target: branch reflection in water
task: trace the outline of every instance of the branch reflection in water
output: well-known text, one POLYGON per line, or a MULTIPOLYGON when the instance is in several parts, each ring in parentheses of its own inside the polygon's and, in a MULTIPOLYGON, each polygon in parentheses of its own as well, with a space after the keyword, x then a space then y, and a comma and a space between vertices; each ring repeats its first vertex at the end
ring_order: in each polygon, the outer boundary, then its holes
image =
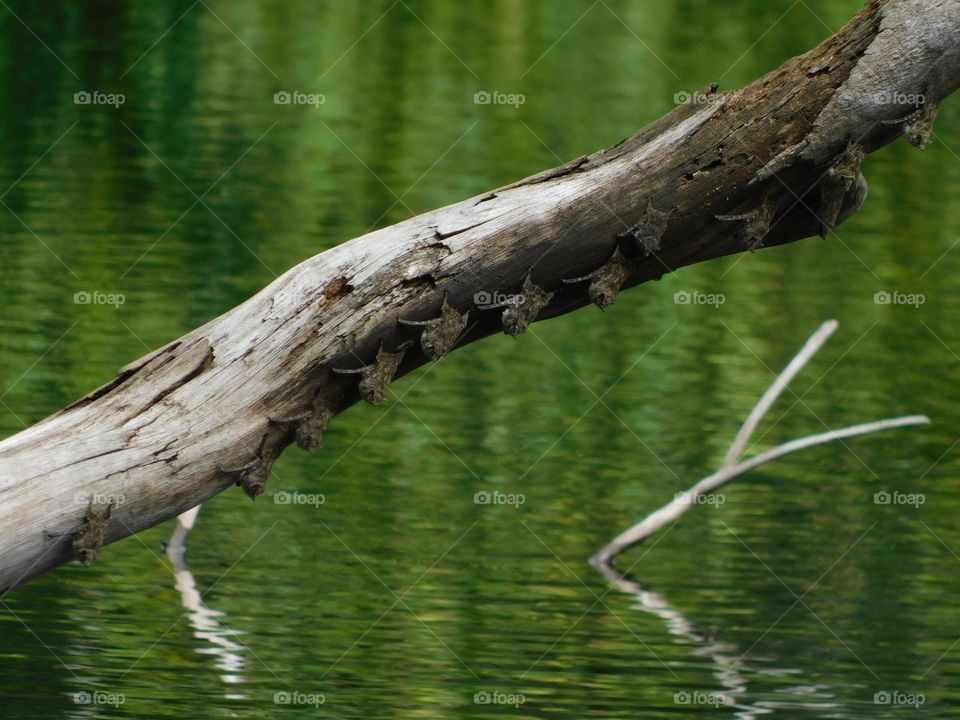
MULTIPOLYGON (((714 704, 737 708, 736 717, 749 720, 777 709, 794 708, 825 710, 838 707, 829 688, 822 685, 804 685, 784 687, 778 691, 791 698, 810 696, 812 700, 757 701, 749 705, 738 705, 738 698, 747 692, 747 681, 738 668, 742 668, 746 653, 738 655, 732 646, 716 642, 700 631, 661 594, 646 587, 629 575, 616 569, 612 563, 620 553, 639 544, 669 524, 676 521, 702 498, 714 492, 739 476, 765 463, 802 449, 851 437, 910 426, 930 424, 927 416, 917 415, 870 422, 796 439, 744 460, 740 460, 755 429, 788 384, 809 361, 839 326, 834 319, 822 324, 768 388, 750 413, 732 442, 718 470, 686 491, 677 493, 674 499, 616 537, 590 559, 590 563, 618 589, 637 598, 636 608, 659 617, 666 625, 669 632, 695 647, 694 654, 709 659, 716 667, 714 673, 725 692, 711 694, 714 704)), ((765 675, 800 675, 801 670, 767 669, 765 675)))
MULTIPOLYGON (((196 649, 199 654, 215 656, 215 667, 221 671, 221 679, 227 686, 235 686, 245 682, 242 672, 247 664, 242 652, 246 647, 230 638, 237 636, 238 632, 228 627, 223 620, 224 612, 207 607, 186 559, 186 542, 201 507, 197 506, 177 517, 176 527, 166 548, 166 553, 173 565, 176 589, 180 592, 183 606, 187 610, 194 637, 208 645, 196 649)), ((246 699, 246 695, 239 692, 225 692, 225 699, 246 699)))

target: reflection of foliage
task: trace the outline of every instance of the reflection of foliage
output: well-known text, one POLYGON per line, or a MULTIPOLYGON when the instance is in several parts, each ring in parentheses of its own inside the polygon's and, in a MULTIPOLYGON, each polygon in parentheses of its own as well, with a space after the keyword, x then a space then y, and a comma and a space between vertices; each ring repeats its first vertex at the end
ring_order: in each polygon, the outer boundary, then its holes
MULTIPOLYGON (((322 75, 390 6, 391 2, 208 3, 280 78, 274 77, 210 12, 198 5, 150 50, 192 2, 7 2, 81 78, 77 80, 14 19, 0 9, 0 71, 4 88, 2 194, 77 120, 78 125, 3 199, 79 276, 75 278, 0 205, 0 393, 40 357, 44 358, 2 400, 29 423, 88 391, 148 348, 160 345, 248 297, 273 277, 233 233, 275 271, 369 229, 468 196, 615 142, 669 110, 676 92, 744 83, 820 40, 827 30, 802 7, 765 33, 793 2, 606 2, 679 77, 674 77, 611 13, 598 4, 523 79, 518 79, 590 6, 590 1, 407 2, 479 77, 479 81, 401 5, 388 13, 328 75, 322 75), (73 92, 94 86, 127 94, 120 111, 74 107, 73 92), (77 290, 122 291, 128 300, 120 310, 73 305, 77 290), (275 106, 272 95, 283 88, 326 94, 321 108, 275 106), (479 90, 524 93, 523 107, 473 105, 479 90), (205 198, 215 216, 196 201, 164 164, 200 195, 276 124, 205 198), (718 77, 762 35, 762 40, 725 78, 718 77)), ((522 672, 583 612, 583 588, 510 515, 469 502, 480 486, 526 494, 523 518, 574 570, 613 529, 631 523, 633 510, 676 488, 676 478, 647 451, 640 439, 679 476, 692 477, 718 460, 729 432, 770 376, 740 342, 778 369, 813 323, 830 315, 855 332, 881 322, 818 386, 810 408, 840 424, 891 411, 925 410, 936 420, 955 415, 952 385, 931 397, 930 383, 955 361, 924 328, 871 305, 875 291, 910 285, 958 236, 956 160, 936 145, 920 157, 901 144, 868 159, 871 200, 839 235, 692 268, 624 294, 605 317, 592 308, 538 327, 516 343, 493 338, 453 354, 394 387, 449 448, 397 403, 355 450, 333 465, 383 411, 360 406, 334 421, 324 447, 311 456, 289 450, 270 483, 329 495, 323 514, 243 501, 236 490, 211 503, 191 551, 200 586, 207 588, 277 520, 282 522, 214 588, 222 607, 261 661, 283 676, 306 681, 332 664, 394 599, 317 521, 319 517, 400 593, 472 523, 478 524, 407 600, 470 666, 522 672), (723 312, 673 305, 675 291, 725 292, 723 312), (555 443, 596 400, 577 377, 605 399, 555 443), (867 261, 878 280, 843 245, 867 261)), ((199 698, 220 694, 219 679, 197 662, 187 626, 177 626, 123 682, 119 676, 177 619, 177 598, 159 562, 134 539, 106 548, 102 567, 61 569, 7 599, 67 663, 80 663, 102 683, 135 684, 146 715, 159 714, 169 698, 150 683, 176 687, 186 671, 199 698)), ((850 454, 833 448, 775 471, 798 491, 785 495, 774 480, 743 483, 723 510, 724 523, 756 532, 757 550, 802 591, 849 541, 849 526, 869 526, 879 511, 864 502, 876 481, 850 454), (758 519, 751 498, 772 510, 758 519)), ((731 642, 746 649, 792 600, 773 578, 758 579, 714 514, 674 531, 644 562, 645 576, 688 613, 733 624, 731 642), (695 541, 730 545, 714 556, 670 552, 695 541), (762 608, 749 628, 737 607, 762 608)), ((954 576, 912 526, 852 557, 822 583, 837 606, 818 609, 843 637, 862 614, 878 629, 896 615, 897 662, 919 673, 930 648, 910 644, 928 626, 910 599, 888 593, 891 569, 950 627, 949 605, 927 580, 954 576)), ((398 607, 324 680, 376 717, 432 694, 456 704, 465 696, 447 683, 475 681, 412 615, 398 607)), ((546 693, 577 692, 597 682, 642 704, 659 703, 657 668, 601 605, 529 678, 546 693), (583 660, 580 642, 598 654, 583 660)), ((5 617, 0 652, 16 656, 23 688, 42 683, 49 716, 61 715, 74 681, 19 623, 5 617)), ((900 478, 934 461, 955 438, 936 424, 924 449, 866 442, 858 452, 877 472, 900 478)), ((923 282, 933 300, 916 314, 952 347, 959 347, 952 254, 923 282)), ((807 668, 823 661, 823 633, 790 616, 775 655, 807 668)), ((861 0, 805 2, 833 28, 853 15, 861 0)), ((809 430, 811 417, 801 405, 771 430, 770 444, 809 430)), ((28 716, 36 700, 14 687, 4 698, 13 716, 28 716)), ((934 528, 952 522, 956 506, 941 502, 923 510, 934 528)), ((948 103, 937 134, 954 138, 957 113, 948 103)), ((670 661, 690 661, 665 638, 655 649, 670 661)), ((957 465, 948 457, 928 481, 948 482, 957 465)), ((0 405, 0 432, 11 433, 21 425, 0 405)), ((890 645, 871 629, 857 652, 890 645)), ((266 673, 255 697, 272 697, 276 681, 266 673)), ((689 665, 683 679, 694 685, 710 671, 689 665)), ((585 690, 571 707, 586 707, 595 697, 585 690)), ((166 533, 158 530, 143 539, 153 549, 166 533)), ((842 355, 824 352, 823 373, 842 355)), ((659 638, 655 622, 640 629, 659 638)))

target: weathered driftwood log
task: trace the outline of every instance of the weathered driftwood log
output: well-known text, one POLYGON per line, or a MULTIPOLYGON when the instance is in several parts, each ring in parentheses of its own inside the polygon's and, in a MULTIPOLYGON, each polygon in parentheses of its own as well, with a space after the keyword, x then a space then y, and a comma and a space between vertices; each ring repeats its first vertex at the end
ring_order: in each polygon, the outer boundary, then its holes
POLYGON ((531 322, 565 313, 594 301, 602 307, 613 302, 618 291, 695 262, 828 232, 858 209, 867 191, 859 166, 863 156, 903 135, 920 147, 927 141, 938 104, 960 85, 960 4, 955 0, 871 0, 850 24, 817 47, 741 90, 722 94, 713 87, 618 145, 500 189, 357 238, 296 266, 244 304, 122 369, 116 379, 44 421, 0 443, 0 593, 73 558, 91 562, 100 546, 164 521, 236 483, 253 496, 264 489, 273 461, 291 441, 313 448, 331 418, 361 398, 379 403, 392 379, 458 346, 502 330, 517 335, 531 322))

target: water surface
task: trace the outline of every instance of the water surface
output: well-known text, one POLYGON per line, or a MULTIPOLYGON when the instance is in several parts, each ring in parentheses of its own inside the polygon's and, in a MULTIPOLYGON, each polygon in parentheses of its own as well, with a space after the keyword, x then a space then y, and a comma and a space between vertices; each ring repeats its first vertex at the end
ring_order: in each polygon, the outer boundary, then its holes
MULTIPOLYGON (((309 455, 292 449, 278 461, 268 494, 255 503, 230 490, 204 506, 190 546, 191 577, 175 573, 160 549, 171 523, 106 548, 97 566, 68 565, 4 597, 0 606, 0 714, 11 717, 259 717, 287 713, 347 718, 390 717, 642 718, 731 717, 811 718, 950 717, 960 700, 958 426, 960 303, 953 288, 960 268, 960 116, 948 102, 925 154, 899 143, 867 159, 870 201, 838 236, 701 264, 628 292, 603 316, 591 308, 537 326, 520 339, 489 337, 397 382, 386 407, 355 407, 335 421, 323 448, 309 455), (893 415, 927 413, 934 425, 806 451, 763 468, 724 490, 721 506, 703 507, 623 561, 653 595, 611 586, 584 562, 610 537, 715 468, 751 405, 810 333, 830 316, 842 326, 760 428, 753 452, 808 433, 893 415), (923 293, 920 307, 875 303, 877 292, 923 293), (879 491, 924 494, 922 506, 877 504, 879 491), (524 495, 520 506, 475 504, 481 491, 524 495), (720 306, 677 304, 677 292, 723 295, 720 306), (313 503, 274 503, 275 491, 304 493, 313 503), (922 694, 916 710, 881 703, 922 694)), ((673 1, 297 2, 10 2, 0 10, 0 137, 0 434, 11 435, 107 380, 120 366, 236 305, 299 261, 345 240, 617 142, 674 107, 674 96, 719 81, 724 89, 746 83, 839 28, 860 6, 853 0, 673 1), (74 104, 79 91, 124 94, 120 106, 74 104), (477 92, 525 95, 520 106, 474 104, 477 92), (320 105, 276 105, 280 91, 324 95, 320 105), (122 306, 75 304, 82 292, 124 295, 122 306)))

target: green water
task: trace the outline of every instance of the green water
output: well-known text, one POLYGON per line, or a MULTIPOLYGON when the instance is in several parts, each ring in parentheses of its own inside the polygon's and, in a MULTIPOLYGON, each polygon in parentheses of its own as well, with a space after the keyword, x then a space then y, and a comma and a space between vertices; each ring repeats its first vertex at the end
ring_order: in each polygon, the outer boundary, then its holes
MULTIPOLYGON (((203 506, 188 559, 207 610, 188 612, 161 547, 171 523, 104 549, 99 565, 63 567, 1 599, 0 609, 0 717, 391 717, 640 718, 742 717, 801 718, 953 717, 960 702, 960 572, 958 384, 960 300, 954 290, 960 266, 960 113, 954 101, 942 110, 934 144, 922 155, 901 142, 867 159, 870 201, 835 237, 694 266, 625 294, 605 316, 594 308, 538 325, 520 339, 489 337, 397 382, 386 407, 355 407, 335 421, 321 451, 283 455, 265 496, 254 504, 234 489, 203 506), (623 561, 656 597, 613 588, 584 562, 609 538, 715 468, 752 403, 819 323, 834 316, 841 328, 759 428, 754 452, 809 433, 899 414, 927 413, 934 425, 816 448, 766 466, 723 491, 723 505, 702 507, 623 561), (877 504, 873 495, 880 491, 924 494, 922 506, 877 504), (519 507, 475 504, 479 490, 524 495, 519 507), (924 294, 921 307, 875 303, 881 291, 924 294), (677 292, 724 295, 721 306, 676 304, 677 292), (916 709, 876 702, 876 693, 924 696, 916 709), (314 495, 315 504, 273 503, 278 490, 314 495)), ((234 306, 297 262, 347 239, 616 142, 672 108, 675 92, 741 85, 818 42, 857 11, 856 0, 709 2, 703 0, 307 2, 6 2, 0 9, 0 140, 0 436, 13 434, 110 378, 118 367, 234 306), (273 104, 274 92, 323 93, 320 106, 273 104), (74 104, 78 91, 124 94, 121 106, 74 104), (479 91, 525 95, 520 106, 474 104, 479 91), (77 292, 123 294, 122 306, 75 304, 77 292)))

